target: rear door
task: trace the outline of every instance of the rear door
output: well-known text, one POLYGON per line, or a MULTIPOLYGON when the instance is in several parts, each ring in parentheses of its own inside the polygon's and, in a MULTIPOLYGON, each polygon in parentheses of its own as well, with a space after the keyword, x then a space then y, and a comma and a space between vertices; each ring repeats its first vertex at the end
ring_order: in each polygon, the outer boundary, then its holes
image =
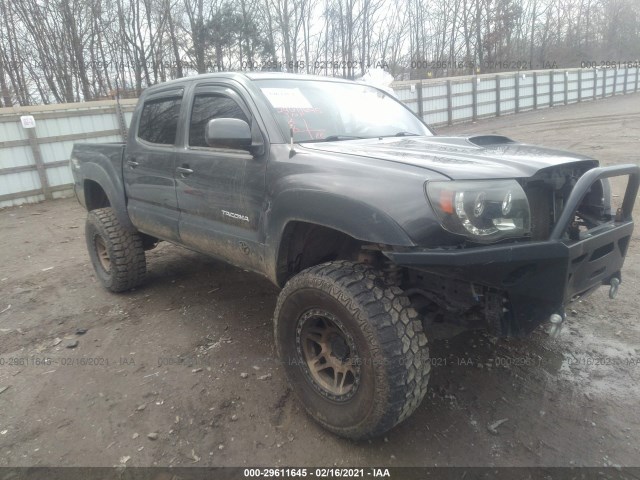
POLYGON ((173 89, 152 94, 144 99, 136 125, 132 125, 123 165, 125 185, 128 201, 128 211, 133 224, 141 231, 165 240, 178 241, 178 220, 179 216, 175 180, 176 143, 178 138, 180 112, 182 107, 183 89, 173 89))
POLYGON ((224 147, 209 147, 205 141, 205 128, 209 120, 217 118, 232 118, 241 119, 252 125, 255 133, 257 127, 250 108, 236 90, 225 86, 201 85, 195 88, 187 113, 187 128, 184 148, 179 151, 177 159, 176 179, 178 203, 180 211, 179 231, 182 244, 196 250, 216 256, 230 263, 256 271, 263 271, 263 246, 260 241, 260 227, 264 210, 265 190, 266 155, 254 156, 251 151, 224 147))

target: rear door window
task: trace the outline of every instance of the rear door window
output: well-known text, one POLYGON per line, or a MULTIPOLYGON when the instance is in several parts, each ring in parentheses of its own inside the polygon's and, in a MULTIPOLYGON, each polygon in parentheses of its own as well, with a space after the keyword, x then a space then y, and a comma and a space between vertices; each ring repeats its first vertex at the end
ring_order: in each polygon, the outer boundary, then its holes
POLYGON ((151 143, 165 145, 171 145, 175 144, 181 103, 181 98, 166 98, 145 102, 141 115, 138 128, 138 137, 141 139, 151 143))

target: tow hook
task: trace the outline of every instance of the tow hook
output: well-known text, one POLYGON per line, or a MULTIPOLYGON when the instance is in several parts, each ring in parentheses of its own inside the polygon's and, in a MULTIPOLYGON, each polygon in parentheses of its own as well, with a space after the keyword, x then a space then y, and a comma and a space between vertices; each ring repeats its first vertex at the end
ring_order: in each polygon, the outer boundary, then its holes
POLYGON ((549 331, 549 335, 554 338, 558 336, 561 330, 565 317, 564 313, 555 313, 550 316, 549 320, 551 324, 549 331))
POLYGON ((617 295, 620 283, 621 283, 620 279, 618 277, 612 277, 610 281, 609 299, 615 299, 617 295))

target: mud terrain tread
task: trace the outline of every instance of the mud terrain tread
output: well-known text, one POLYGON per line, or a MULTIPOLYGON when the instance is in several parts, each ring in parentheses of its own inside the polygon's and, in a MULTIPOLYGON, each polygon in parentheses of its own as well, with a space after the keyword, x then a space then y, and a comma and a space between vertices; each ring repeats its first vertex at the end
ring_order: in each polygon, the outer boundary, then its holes
MULTIPOLYGON (((357 322, 364 327, 363 332, 373 331, 374 339, 370 346, 372 356, 382 360, 385 366, 383 379, 376 373, 375 395, 385 400, 378 403, 377 408, 366 425, 359 425, 351 429, 337 429, 320 421, 324 427, 340 435, 352 438, 367 438, 382 434, 410 416, 420 404, 426 393, 430 374, 430 364, 428 357, 427 339, 416 311, 411 307, 408 299, 400 288, 386 285, 377 271, 368 265, 344 261, 334 261, 309 268, 291 279, 285 286, 278 299, 274 315, 274 328, 277 333, 280 311, 288 295, 298 289, 312 286, 330 294, 352 313, 357 322), (348 296, 342 295, 345 291, 349 292, 348 296)), ((279 351, 281 345, 276 345, 281 359, 286 352, 279 351)))
POLYGON ((112 273, 109 284, 105 284, 105 287, 114 292, 121 292, 129 290, 139 285, 143 281, 146 274, 146 261, 142 238, 139 234, 127 231, 120 224, 112 208, 102 208, 90 211, 87 220, 87 244, 89 249, 96 249, 93 245, 93 238, 90 233, 91 225, 101 235, 107 244, 107 248, 111 251, 112 273))

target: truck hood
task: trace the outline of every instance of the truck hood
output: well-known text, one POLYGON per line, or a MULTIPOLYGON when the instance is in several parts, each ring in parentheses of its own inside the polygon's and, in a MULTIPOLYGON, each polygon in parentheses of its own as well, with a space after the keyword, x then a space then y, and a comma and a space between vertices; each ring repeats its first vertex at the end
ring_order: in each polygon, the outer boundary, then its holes
POLYGON ((485 136, 459 137, 435 136, 431 137, 420 136, 379 138, 320 143, 305 143, 302 148, 329 153, 366 157, 420 167, 439 173, 455 180, 501 178, 524 178, 532 176, 538 171, 548 167, 578 162, 586 162, 595 167, 599 163, 590 157, 532 145, 518 143, 503 136, 487 135, 485 136))

